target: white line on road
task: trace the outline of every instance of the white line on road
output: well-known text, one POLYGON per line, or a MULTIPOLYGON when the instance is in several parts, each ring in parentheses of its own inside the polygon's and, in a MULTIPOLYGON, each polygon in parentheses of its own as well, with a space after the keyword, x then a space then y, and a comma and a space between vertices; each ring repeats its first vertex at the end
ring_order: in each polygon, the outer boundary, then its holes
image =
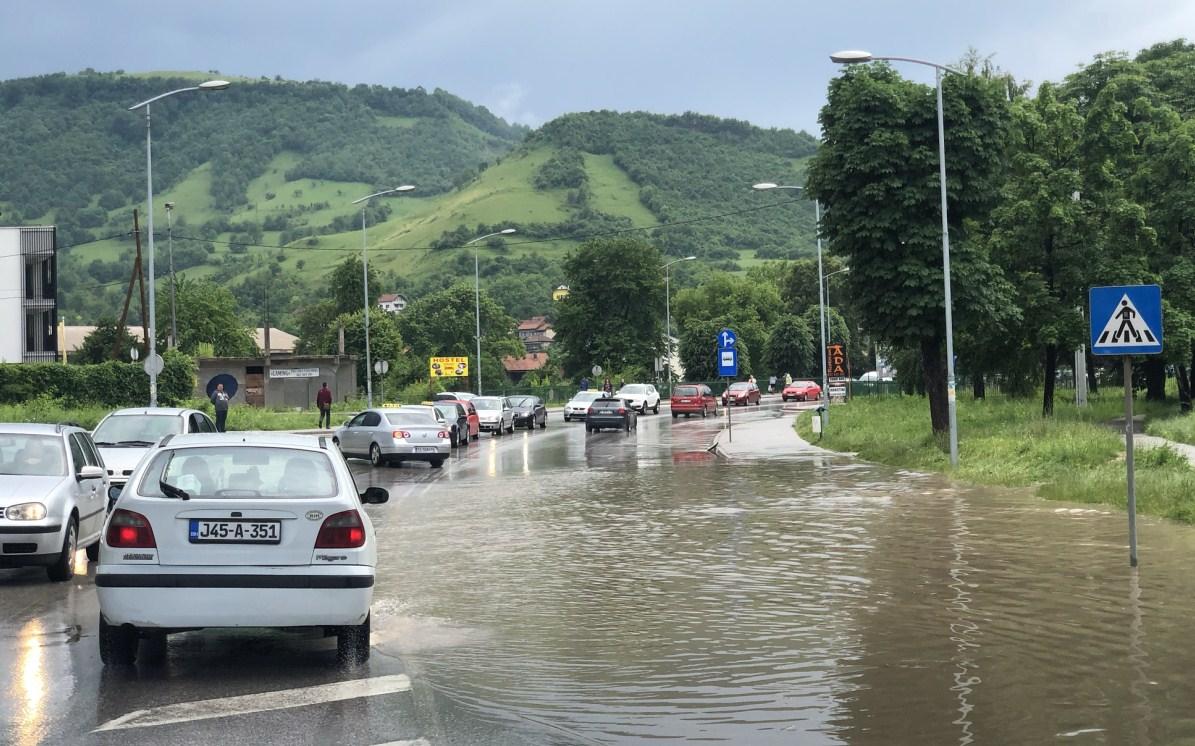
POLYGON ((401 740, 388 742, 381 744, 377 744, 374 746, 430 746, 430 742, 423 738, 419 738, 412 740, 401 740))
POLYGON ((107 722, 97 728, 92 732, 155 726, 262 712, 409 691, 411 686, 408 676, 399 674, 293 689, 181 703, 144 710, 137 710, 107 722))

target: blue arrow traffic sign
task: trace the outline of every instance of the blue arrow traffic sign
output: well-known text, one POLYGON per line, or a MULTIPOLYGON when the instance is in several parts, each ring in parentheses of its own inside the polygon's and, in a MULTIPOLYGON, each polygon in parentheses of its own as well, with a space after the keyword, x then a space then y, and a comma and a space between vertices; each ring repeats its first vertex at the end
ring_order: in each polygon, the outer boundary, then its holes
POLYGON ((1161 290, 1158 285, 1092 287, 1089 292, 1089 312, 1092 354, 1103 356, 1126 355, 1148 355, 1162 353, 1163 343, 1161 290))
POLYGON ((719 333, 717 339, 719 349, 722 350, 730 349, 734 348, 737 342, 737 337, 734 331, 728 328, 724 328, 719 333))
POLYGON ((736 349, 732 348, 720 349, 718 352, 718 376, 723 377, 736 378, 738 374, 738 354, 736 349))

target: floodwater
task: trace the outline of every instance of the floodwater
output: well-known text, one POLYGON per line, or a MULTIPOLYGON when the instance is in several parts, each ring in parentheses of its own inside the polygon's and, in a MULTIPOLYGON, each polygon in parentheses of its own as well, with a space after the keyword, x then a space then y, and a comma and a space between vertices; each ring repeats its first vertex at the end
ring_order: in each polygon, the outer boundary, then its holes
MULTIPOLYGON (((377 591, 394 602, 375 622, 377 645, 400 654, 447 734, 454 718, 478 719, 513 743, 640 743, 659 739, 754 744, 835 743, 1175 743, 1195 741, 1195 653, 1187 640, 1195 609, 1195 530, 1146 519, 1140 527, 1142 568, 1129 571, 1123 513, 1035 500, 1021 492, 957 488, 940 478, 817 455, 729 461, 705 454, 716 423, 641 417, 638 432, 591 435, 555 420, 550 429, 476 446, 440 478, 415 484, 383 521, 389 572, 377 591)), ((766 409, 738 418, 736 442, 750 437, 750 420, 775 415, 766 409)))

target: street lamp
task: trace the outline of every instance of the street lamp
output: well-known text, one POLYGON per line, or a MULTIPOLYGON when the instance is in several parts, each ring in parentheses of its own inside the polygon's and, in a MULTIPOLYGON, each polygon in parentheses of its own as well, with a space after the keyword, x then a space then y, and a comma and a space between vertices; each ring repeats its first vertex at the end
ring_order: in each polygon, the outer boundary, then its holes
MULTIPOLYGON (((477 355, 476 359, 477 389, 478 396, 482 395, 481 354, 480 315, 479 284, 479 254, 475 249, 475 308, 476 330, 476 345, 477 355)), ((471 240, 464 245, 466 247, 495 236, 513 234, 517 232, 513 227, 483 235, 471 240)))
POLYGON ((920 59, 894 56, 875 56, 866 51, 850 50, 834 53, 830 57, 834 63, 853 64, 869 62, 875 60, 908 62, 934 68, 935 72, 941 215, 946 339, 948 412, 949 426, 950 456, 952 466, 958 466, 958 446, 956 400, 956 383, 954 362, 950 262, 950 250, 948 225, 942 84, 943 73, 960 73, 948 67, 920 59))
POLYGON ((372 407, 372 378, 373 374, 372 367, 369 324, 369 312, 371 303, 368 284, 367 248, 366 237, 366 208, 369 200, 381 196, 395 193, 410 192, 416 188, 412 185, 405 185, 394 188, 380 191, 352 201, 350 204, 362 203, 362 251, 363 273, 364 322, 366 362, 367 406, 372 407))
POLYGON ((831 305, 829 295, 829 289, 830 287, 828 282, 829 278, 840 273, 849 272, 851 268, 847 267, 827 274, 822 277, 822 280, 825 284, 825 299, 827 311, 827 316, 831 309, 831 305))
MULTIPOLYGON (((822 242, 820 232, 820 201, 815 199, 816 239, 819 283, 819 319, 821 342, 822 381, 822 403, 823 407, 822 418, 823 425, 828 425, 829 419, 828 364, 826 318, 826 306, 822 278, 823 267, 822 252, 822 242)), ((776 189, 803 191, 803 187, 764 182, 755 184, 751 187, 758 191, 764 191, 776 189)))
POLYGON ((161 368, 162 362, 156 351, 155 254, 154 250, 152 164, 151 123, 150 104, 176 94, 194 91, 206 92, 224 90, 230 86, 229 81, 217 80, 210 80, 195 86, 178 89, 164 93, 129 107, 130 112, 144 107, 146 127, 147 205, 149 298, 148 321, 148 350, 146 369, 149 376, 150 406, 157 406, 157 378, 161 368))
POLYGON ((172 233, 172 212, 176 204, 168 201, 164 203, 168 220, 168 261, 170 277, 171 328, 171 348, 177 348, 178 342, 176 316, 176 282, 173 258, 172 233))
POLYGON ((673 357, 672 348, 672 334, 670 312, 670 275, 669 268, 674 264, 681 262, 695 260, 697 256, 689 256, 677 259, 662 265, 662 269, 665 271, 666 285, 666 354, 668 378, 668 392, 671 396, 672 386, 672 367, 671 365, 673 357))

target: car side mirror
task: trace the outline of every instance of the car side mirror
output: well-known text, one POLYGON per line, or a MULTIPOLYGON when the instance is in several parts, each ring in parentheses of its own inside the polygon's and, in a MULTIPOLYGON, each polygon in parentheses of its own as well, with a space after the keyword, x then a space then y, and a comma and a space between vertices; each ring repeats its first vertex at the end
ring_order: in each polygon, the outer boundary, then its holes
POLYGON ((92 465, 84 465, 79 471, 76 476, 77 481, 81 481, 91 479, 101 479, 104 477, 105 473, 104 469, 98 466, 92 465))
POLYGON ((389 494, 387 490, 379 487, 370 487, 360 494, 361 501, 366 504, 382 504, 388 502, 389 498, 389 494))
POLYGON ((110 485, 107 492, 108 498, 113 501, 117 499, 120 495, 123 489, 123 485, 110 485))

